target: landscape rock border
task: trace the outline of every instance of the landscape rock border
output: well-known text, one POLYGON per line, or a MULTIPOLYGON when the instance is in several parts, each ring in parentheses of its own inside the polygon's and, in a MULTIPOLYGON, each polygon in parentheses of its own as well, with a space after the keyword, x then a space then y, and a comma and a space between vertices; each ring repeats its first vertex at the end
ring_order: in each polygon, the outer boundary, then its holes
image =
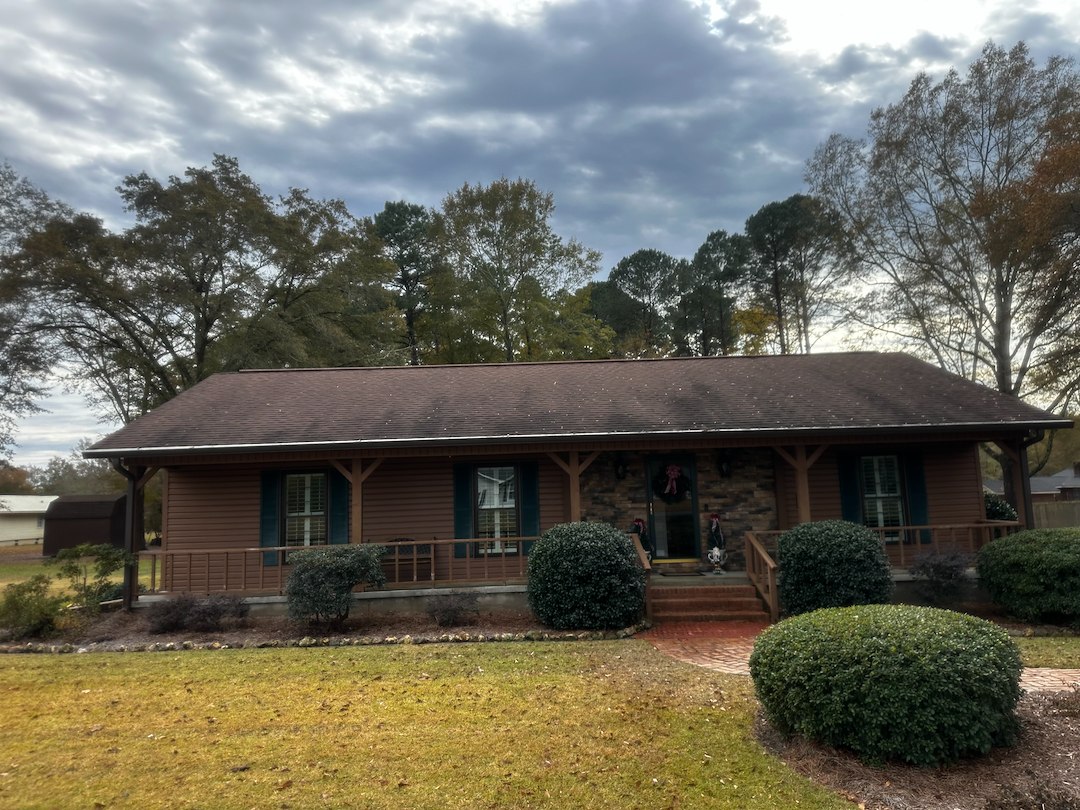
POLYGON ((195 642, 190 640, 154 642, 143 644, 120 644, 113 642, 99 642, 84 644, 32 642, 0 645, 0 654, 71 654, 113 652, 170 652, 190 650, 345 647, 462 643, 561 641, 598 641, 626 639, 652 626, 647 621, 618 630, 554 631, 530 630, 522 632, 482 633, 458 632, 391 635, 329 636, 305 636, 297 638, 259 640, 251 643, 195 642))

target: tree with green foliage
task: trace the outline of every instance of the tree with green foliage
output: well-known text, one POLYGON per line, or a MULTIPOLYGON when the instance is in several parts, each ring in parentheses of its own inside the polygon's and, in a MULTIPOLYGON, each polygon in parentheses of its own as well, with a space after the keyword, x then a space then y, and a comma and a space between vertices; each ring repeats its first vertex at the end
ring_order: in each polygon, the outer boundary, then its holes
POLYGON ((67 579, 76 603, 83 609, 85 616, 99 612, 101 602, 105 594, 115 587, 110 578, 130 562, 130 556, 124 550, 108 544, 94 544, 84 543, 73 547, 62 549, 47 563, 56 567, 58 577, 67 579))
POLYGON ((450 339, 472 333, 477 360, 497 358, 509 362, 536 356, 537 315, 543 304, 563 292, 577 288, 596 273, 600 255, 572 239, 565 242, 552 228, 551 219, 555 209, 553 195, 539 191, 531 180, 502 178, 487 186, 466 184, 445 198, 437 221, 443 257, 452 271, 452 283, 443 285, 440 318, 445 318, 452 331, 450 339))
POLYGON ((384 310, 387 303, 379 266, 372 271, 362 229, 340 202, 312 200, 305 191, 293 190, 277 203, 265 195, 233 158, 217 155, 211 167, 192 169, 163 183, 144 173, 125 178, 118 190, 137 224, 121 234, 110 233, 98 219, 85 215, 57 218, 27 238, 11 264, 24 289, 33 289, 40 303, 28 315, 38 330, 51 335, 95 400, 127 422, 219 370, 249 365, 335 365, 368 360, 374 350, 357 351, 357 336, 379 335, 365 320, 384 310), (377 297, 373 304, 363 300, 368 294, 377 297))
POLYGON ((748 239, 743 234, 729 234, 722 229, 710 233, 690 262, 679 262, 676 269, 674 302, 670 310, 671 332, 676 354, 704 356, 732 354, 736 349, 739 334, 735 314, 748 282, 750 252, 748 239))
POLYGON ((838 212, 852 248, 852 266, 866 292, 855 311, 866 325, 958 374, 1063 412, 1080 396, 1080 218, 1076 214, 1080 191, 1080 78, 1071 59, 1052 57, 1037 67, 1022 42, 1009 51, 989 42, 964 75, 953 69, 938 83, 921 73, 898 102, 872 112, 866 141, 834 134, 818 148, 806 171, 812 191, 838 212))
POLYGON ((38 410, 34 400, 43 394, 43 381, 55 359, 40 334, 26 317, 34 303, 34 290, 23 284, 8 265, 26 237, 54 217, 69 215, 69 209, 61 203, 51 200, 45 192, 17 173, 9 163, 0 164, 0 458, 9 456, 13 439, 12 432, 15 418, 38 410))
POLYGON ((770 309, 775 318, 777 343, 781 354, 792 352, 809 353, 817 336, 813 327, 834 307, 836 294, 844 278, 841 267, 832 259, 838 250, 840 232, 836 216, 819 200, 800 193, 781 201, 767 204, 747 220, 745 231, 753 254, 756 280, 760 301, 770 309))
POLYGON ((668 354, 669 338, 666 316, 676 291, 676 276, 679 263, 675 258, 661 251, 653 249, 642 249, 620 260, 609 274, 609 281, 634 303, 637 326, 635 331, 640 341, 641 351, 637 356, 662 356, 668 354))
POLYGON ((396 269, 391 283, 396 295, 396 304, 404 320, 404 333, 402 341, 407 352, 409 365, 420 365, 422 355, 421 333, 423 320, 428 310, 432 277, 440 269, 439 254, 434 212, 425 206, 400 201, 386 203, 383 209, 373 219, 374 232, 380 243, 383 255, 396 269))

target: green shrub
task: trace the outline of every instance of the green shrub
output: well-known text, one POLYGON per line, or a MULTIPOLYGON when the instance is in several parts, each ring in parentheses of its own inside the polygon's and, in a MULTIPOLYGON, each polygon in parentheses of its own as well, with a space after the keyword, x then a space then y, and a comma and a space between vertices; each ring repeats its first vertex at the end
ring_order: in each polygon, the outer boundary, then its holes
POLYGON ((919 596, 932 605, 943 606, 956 600, 959 596, 966 579, 966 573, 973 561, 973 556, 953 551, 952 553, 931 553, 920 555, 909 569, 919 596))
POLYGON ((150 631, 157 634, 190 630, 195 631, 220 631, 228 620, 241 621, 247 617, 250 607, 241 598, 233 595, 217 594, 202 598, 189 594, 183 593, 165 600, 153 603, 147 610, 147 619, 150 631))
POLYGON ((1080 528, 1026 530, 996 539, 982 548, 977 556, 977 570, 980 581, 994 602, 1012 616, 1025 621, 1041 621, 1069 624, 1080 624, 1080 528))
POLYGON ((992 520, 1015 521, 1019 518, 1015 508, 1002 496, 991 493, 984 493, 985 510, 987 519, 992 520))
POLYGON ((783 733, 797 733, 831 746, 848 748, 864 760, 875 763, 893 759, 924 767, 987 753, 992 746, 1012 743, 1017 727, 1014 711, 1020 692, 1021 659, 1017 647, 1003 630, 983 620, 950 611, 906 605, 868 605, 815 611, 785 620, 759 634, 749 664, 756 691, 770 722, 783 733))
POLYGON ((286 585, 289 616, 329 628, 339 628, 349 614, 352 601, 352 591, 358 584, 381 586, 386 581, 380 562, 385 552, 385 547, 370 545, 343 545, 334 547, 307 549, 289 552, 290 573, 286 585))
POLYGON ((0 627, 7 638, 14 639, 45 636, 56 631, 58 620, 67 600, 64 596, 50 594, 50 577, 40 573, 25 581, 7 585, 0 600, 0 627))
POLYGON ((556 525, 547 531, 533 546, 528 561, 528 602, 538 619, 546 625, 558 629, 609 629, 626 627, 640 620, 644 612, 646 576, 631 541, 624 532, 609 524, 580 522, 556 525))
POLYGON ((57 576, 67 579, 76 603, 82 607, 85 615, 96 614, 100 609, 100 603, 116 585, 110 580, 111 576, 122 569, 132 557, 124 550, 108 544, 83 544, 62 550, 46 563, 57 568, 57 576))
POLYGON ((823 521, 802 524, 781 535, 778 542, 778 592, 782 607, 789 616, 822 608, 889 602, 893 588, 891 571, 878 537, 866 527, 843 521, 823 521))

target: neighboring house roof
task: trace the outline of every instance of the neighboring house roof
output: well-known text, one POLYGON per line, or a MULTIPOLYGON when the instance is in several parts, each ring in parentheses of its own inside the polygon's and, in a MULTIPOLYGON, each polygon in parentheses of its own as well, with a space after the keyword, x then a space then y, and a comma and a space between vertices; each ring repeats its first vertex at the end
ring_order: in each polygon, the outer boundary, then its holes
POLYGON ((1024 430, 1072 425, 1065 420, 901 353, 839 353, 835 354, 366 368, 243 371, 215 375, 92 446, 84 455, 92 457, 459 444, 637 437, 813 434, 839 431, 851 435, 920 431, 984 433, 992 429, 1024 430))
MULTIPOLYGON (((1061 489, 1067 489, 1080 488, 1080 478, 1075 465, 1048 476, 1033 476, 1029 478, 1031 495, 1057 495, 1061 489)), ((991 492, 999 495, 1003 494, 1003 482, 999 479, 987 479, 984 483, 985 488, 991 492)))
MULTIPOLYGON (((1030 486, 1031 495, 1057 495, 1060 482, 1055 478, 1048 476, 1033 476, 1029 478, 1030 486)), ((984 481, 984 487, 990 492, 996 495, 1004 495, 1004 490, 1003 481, 1000 479, 988 479, 984 481)))
POLYGON ((45 513, 49 505, 58 496, 22 495, 0 495, 0 514, 41 514, 45 513))

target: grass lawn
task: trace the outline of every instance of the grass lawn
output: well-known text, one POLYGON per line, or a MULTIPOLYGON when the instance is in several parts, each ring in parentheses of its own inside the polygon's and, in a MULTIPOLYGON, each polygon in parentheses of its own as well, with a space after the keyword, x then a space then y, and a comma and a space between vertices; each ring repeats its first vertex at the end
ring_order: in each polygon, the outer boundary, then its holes
POLYGON ((41 545, 30 545, 22 544, 18 546, 8 546, 0 547, 0 588, 9 584, 24 581, 37 573, 44 572, 48 573, 48 569, 44 567, 41 557, 41 545))
POLYGON ((1080 669, 1080 636, 1069 636, 1065 637, 1023 637, 1014 639, 1021 650, 1024 665, 1031 667, 1045 667, 1069 669, 1080 669))
MULTIPOLYGON (((20 544, 22 545, 0 547, 0 591, 6 585, 26 580, 38 573, 45 573, 51 576, 57 575, 55 567, 45 564, 45 559, 41 555, 41 545, 20 544)), ((150 560, 140 560, 139 573, 139 582, 149 588, 150 582, 150 560)), ((53 583, 52 590, 62 592, 66 587, 66 581, 60 580, 53 583)), ((117 582, 122 581, 122 574, 116 574, 111 578, 117 582)))
POLYGON ((285 807, 444 808, 448 807, 645 808, 851 807, 846 802, 794 773, 762 750, 750 733, 755 710, 749 678, 723 675, 670 660, 642 641, 529 643, 246 650, 140 654, 10 655, 0 657, 0 807, 285 807))

